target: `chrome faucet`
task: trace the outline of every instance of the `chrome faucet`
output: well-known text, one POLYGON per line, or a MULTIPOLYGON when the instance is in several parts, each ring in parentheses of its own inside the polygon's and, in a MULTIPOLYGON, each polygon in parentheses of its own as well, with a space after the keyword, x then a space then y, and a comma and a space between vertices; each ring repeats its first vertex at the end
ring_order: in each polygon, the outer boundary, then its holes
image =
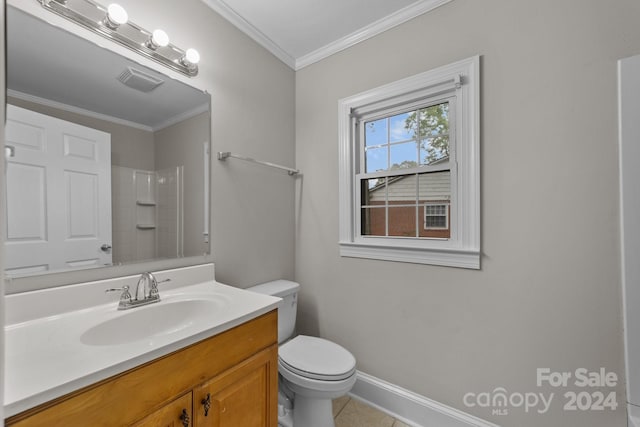
POLYGON ((108 289, 104 292, 122 291, 118 307, 118 310, 125 310, 136 307, 146 305, 160 301, 159 291, 158 290, 158 283, 169 282, 172 279, 168 279, 158 282, 154 275, 150 272, 143 272, 138 280, 134 296, 129 293, 129 286, 124 286, 120 288, 114 288, 108 289))
POLYGON ((155 295, 159 299, 157 292, 157 281, 154 275, 150 272, 145 272, 141 274, 141 275, 137 283, 135 294, 135 301, 142 301, 151 298, 151 289, 155 287, 156 291, 155 295))

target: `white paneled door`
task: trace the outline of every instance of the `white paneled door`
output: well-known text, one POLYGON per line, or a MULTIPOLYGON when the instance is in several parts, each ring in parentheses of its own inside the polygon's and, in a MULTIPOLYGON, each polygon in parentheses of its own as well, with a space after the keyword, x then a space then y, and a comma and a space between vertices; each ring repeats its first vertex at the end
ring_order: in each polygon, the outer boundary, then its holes
POLYGON ((5 269, 11 275, 94 267, 111 264, 111 195, 110 134, 14 106, 7 105, 6 145, 13 147, 13 157, 8 158, 7 173, 7 231, 5 269))

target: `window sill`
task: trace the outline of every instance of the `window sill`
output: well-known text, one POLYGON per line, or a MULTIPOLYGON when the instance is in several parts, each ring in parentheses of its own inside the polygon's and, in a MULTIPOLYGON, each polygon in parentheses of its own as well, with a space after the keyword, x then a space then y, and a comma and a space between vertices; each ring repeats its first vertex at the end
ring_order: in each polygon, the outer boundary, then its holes
POLYGON ((424 248, 393 246, 382 246, 369 244, 348 242, 340 242, 340 255, 344 257, 350 257, 412 263, 433 265, 473 269, 480 269, 480 252, 475 250, 447 249, 424 248))

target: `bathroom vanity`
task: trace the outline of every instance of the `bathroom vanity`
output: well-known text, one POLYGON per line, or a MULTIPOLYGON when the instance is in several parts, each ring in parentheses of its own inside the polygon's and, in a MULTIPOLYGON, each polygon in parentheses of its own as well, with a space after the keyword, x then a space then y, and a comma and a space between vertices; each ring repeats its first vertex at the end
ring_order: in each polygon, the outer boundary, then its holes
MULTIPOLYGON (((7 326, 7 376, 5 410, 8 414, 7 426, 42 426, 73 425, 112 426, 210 426, 277 427, 277 298, 263 296, 210 281, 183 285, 189 282, 198 282, 202 267, 193 267, 191 273, 181 276, 182 269, 158 273, 159 278, 183 282, 160 292, 162 302, 125 311, 116 311, 117 302, 51 315, 35 309, 43 316, 20 322, 18 312, 13 314, 15 322, 7 326)), ((72 292, 78 296, 96 294, 105 298, 104 289, 113 285, 135 282, 135 276, 67 287, 58 291, 63 302, 65 293, 72 292)), ((37 296, 55 302, 51 297, 56 290, 49 289, 37 296)), ((26 301, 12 301, 19 305, 26 301)))
POLYGON ((276 426, 277 386, 277 351, 276 338, 277 314, 272 312, 225 332, 93 385, 21 413, 7 420, 7 426, 89 425, 98 426, 132 425, 139 426, 276 426))

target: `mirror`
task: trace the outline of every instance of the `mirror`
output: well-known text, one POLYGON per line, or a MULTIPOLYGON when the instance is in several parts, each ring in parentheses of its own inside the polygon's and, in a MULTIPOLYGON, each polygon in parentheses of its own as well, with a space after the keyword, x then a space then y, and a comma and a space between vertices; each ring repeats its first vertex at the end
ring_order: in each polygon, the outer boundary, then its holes
POLYGON ((209 253, 208 229, 210 142, 210 95, 47 23, 13 7, 7 7, 7 175, 6 179, 7 211, 5 264, 7 277, 22 277, 197 256, 209 253))

